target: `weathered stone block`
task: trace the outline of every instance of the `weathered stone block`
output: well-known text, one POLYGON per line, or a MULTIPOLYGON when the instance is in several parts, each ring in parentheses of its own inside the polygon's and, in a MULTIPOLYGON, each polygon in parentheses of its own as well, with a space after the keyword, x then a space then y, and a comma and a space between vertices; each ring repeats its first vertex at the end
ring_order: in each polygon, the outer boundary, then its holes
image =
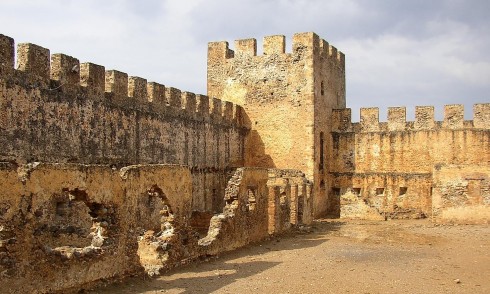
POLYGON ((114 70, 108 70, 110 71, 106 71, 105 78, 105 92, 107 92, 114 93, 114 95, 124 97, 128 97, 128 76, 126 73, 114 70))
POLYGON ((451 129, 463 128, 464 120, 464 106, 462 105, 446 105, 444 108, 444 118, 443 127, 451 129))
POLYGON ((53 54, 51 57, 51 67, 50 76, 52 80, 59 81, 62 88, 64 87, 77 86, 80 84, 80 64, 79 60, 73 57, 63 54, 53 54))
POLYGON ((257 54, 257 44, 256 39, 244 39, 242 40, 236 40, 235 43, 235 55, 238 56, 256 56, 257 54))
POLYGON ((166 90, 166 94, 167 102, 169 106, 177 109, 181 109, 182 107, 182 95, 180 90, 172 87, 167 87, 166 90))
POLYGON ((17 57, 18 69, 34 75, 39 77, 45 80, 49 80, 50 76, 50 50, 37 45, 29 43, 23 43, 17 45, 17 57))
POLYGON ((131 76, 128 80, 128 96, 136 99, 142 101, 146 101, 148 100, 147 96, 147 80, 139 77, 135 77, 131 76))
POLYGON ((429 130, 434 128, 434 107, 432 106, 416 106, 415 111, 415 126, 414 124, 415 129, 424 130, 429 130))
POLYGON ((404 107, 389 107, 388 110, 388 130, 391 131, 400 131, 405 129, 406 123, 406 108, 404 107))
POLYGON ((14 39, 4 35, 0 34, 0 76, 7 74, 13 71, 14 68, 15 58, 14 39))
POLYGON ((360 119, 361 131, 364 132, 370 132, 379 130, 379 109, 377 108, 361 108, 360 113, 360 119))
POLYGON ((99 65, 91 63, 81 63, 80 66, 80 84, 85 87, 87 87, 87 90, 91 93, 102 98, 105 90, 105 68, 99 65))
POLYGON ((185 110, 189 115, 195 115, 196 111, 197 104, 196 103, 196 96, 194 93, 188 92, 182 92, 182 99, 185 110))
POLYGON ((263 49, 264 55, 281 54, 285 53, 285 36, 281 35, 277 35, 273 36, 268 36, 264 37, 263 45, 263 49))
POLYGON ((473 113, 474 117, 473 121, 474 125, 475 128, 488 129, 490 129, 490 103, 485 103, 487 104, 475 104, 473 107, 473 113))

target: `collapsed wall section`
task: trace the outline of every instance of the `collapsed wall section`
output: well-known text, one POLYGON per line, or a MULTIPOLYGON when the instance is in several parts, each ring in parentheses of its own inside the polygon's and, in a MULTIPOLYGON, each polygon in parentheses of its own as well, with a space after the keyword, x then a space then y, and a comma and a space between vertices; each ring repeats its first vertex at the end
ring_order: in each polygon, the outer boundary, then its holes
MULTIPOLYGON (((164 253, 170 253, 168 264, 172 265, 178 260, 190 257, 192 251, 181 253, 177 250, 185 240, 193 237, 192 231, 185 230, 192 206, 192 175, 187 167, 155 165, 151 166, 131 166, 118 170, 108 166, 69 164, 31 164, 19 166, 8 163, 0 163, 0 269, 1 293, 49 293, 72 290, 77 293, 82 285, 88 286, 98 280, 118 278, 141 272, 144 265, 144 256, 138 256, 138 241, 148 234, 167 232, 167 221, 181 226, 180 234, 166 240, 175 252, 159 248, 164 253), (168 210, 172 215, 172 221, 168 217, 168 210)), ((157 242, 154 248, 162 247, 157 242)))
POLYGON ((312 194, 312 185, 301 171, 295 170, 288 170, 257 168, 239 168, 235 172, 228 183, 225 195, 226 204, 223 213, 213 216, 210 222, 208 233, 205 237, 199 240, 199 244, 209 254, 217 254, 224 251, 232 250, 263 239, 271 235, 277 235, 291 230, 292 228, 311 224, 313 219, 312 210, 313 199, 312 194))
POLYGON ((0 262, 0 281, 2 293, 36 293, 77 292, 91 287, 100 281, 106 281, 144 273, 151 276, 161 274, 172 267, 187 263, 201 257, 223 253, 286 231, 297 225, 311 223, 311 185, 300 171, 238 168, 226 185, 225 206, 222 213, 214 215, 208 223, 208 231, 201 237, 193 225, 192 190, 192 174, 189 168, 175 165, 142 165, 128 166, 117 169, 105 165, 53 164, 36 163, 16 166, 10 163, 0 163, 0 262))
POLYGON ((50 54, 49 50, 33 44, 17 44, 17 69, 14 69, 14 39, 0 35, 0 137, 0 160, 21 163, 38 161, 47 162, 123 165, 145 163, 161 163, 187 165, 191 167, 194 175, 195 208, 213 211, 220 211, 223 205, 219 195, 223 195, 228 174, 233 168, 243 165, 243 151, 244 138, 247 131, 242 122, 242 108, 226 101, 186 92, 113 70, 106 71, 104 67, 90 63, 81 63, 75 58, 62 54, 50 54))
POLYGON ((377 108, 362 108, 360 123, 352 123, 350 109, 333 110, 334 127, 331 134, 332 142, 332 161, 328 171, 332 182, 331 194, 333 200, 331 205, 335 206, 338 213, 342 214, 342 206, 338 209, 340 203, 348 204, 357 199, 361 202, 380 203, 369 207, 376 207, 377 211, 393 215, 403 211, 415 216, 422 214, 432 216, 433 170, 436 165, 459 165, 463 166, 480 165, 485 169, 490 170, 490 128, 488 117, 490 113, 490 104, 476 104, 473 109, 474 116, 472 121, 464 121, 463 105, 449 105, 445 107, 444 121, 440 122, 434 120, 434 108, 430 106, 416 107, 416 117, 414 122, 406 121, 406 111, 404 107, 393 107, 388 109, 388 122, 379 122, 379 113, 377 108), (350 195, 344 196, 349 191, 355 191, 350 195), (405 199, 400 201, 395 199, 405 199))

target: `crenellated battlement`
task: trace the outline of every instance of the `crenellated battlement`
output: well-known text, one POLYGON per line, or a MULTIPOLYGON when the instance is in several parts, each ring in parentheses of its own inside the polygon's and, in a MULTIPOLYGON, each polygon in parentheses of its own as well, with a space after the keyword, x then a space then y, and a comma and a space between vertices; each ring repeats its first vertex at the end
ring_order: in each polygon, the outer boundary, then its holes
POLYGON ((272 55, 277 55, 288 58, 294 55, 302 54, 306 51, 310 51, 317 55, 336 63, 343 68, 345 68, 345 56, 342 52, 338 51, 336 47, 332 46, 326 41, 322 39, 315 33, 310 32, 294 34, 292 38, 292 53, 286 53, 286 43, 285 36, 281 35, 265 36, 263 39, 263 56, 257 56, 257 40, 253 38, 236 40, 234 43, 234 50, 230 49, 228 41, 214 42, 208 43, 208 60, 214 61, 248 57, 267 58, 272 55))
POLYGON ((182 91, 178 89, 153 82, 149 82, 144 78, 132 76, 118 70, 106 70, 104 66, 91 63, 82 63, 76 58, 63 54, 51 54, 49 49, 30 43, 17 44, 17 60, 15 60, 15 54, 14 39, 0 34, 0 79, 6 79, 21 76, 31 89, 33 84, 41 90, 55 91, 72 95, 77 94, 84 94, 89 99, 111 104, 124 109, 136 109, 147 111, 166 116, 179 116, 194 120, 203 120, 213 123, 243 126, 242 121, 241 107, 228 102, 206 96, 182 91), (17 61, 17 68, 13 67, 17 61))
POLYGON ((332 131, 337 132, 386 132, 407 131, 430 130, 446 129, 450 130, 463 129, 490 129, 490 103, 484 103, 473 105, 473 120, 467 121, 464 120, 464 106, 457 104, 444 106, 444 117, 443 121, 435 121, 434 116, 434 106, 415 106, 415 121, 406 121, 406 107, 388 107, 387 122, 379 122, 379 108, 361 108, 360 113, 360 123, 353 123, 351 116, 351 109, 334 109, 332 113, 333 125, 332 131))

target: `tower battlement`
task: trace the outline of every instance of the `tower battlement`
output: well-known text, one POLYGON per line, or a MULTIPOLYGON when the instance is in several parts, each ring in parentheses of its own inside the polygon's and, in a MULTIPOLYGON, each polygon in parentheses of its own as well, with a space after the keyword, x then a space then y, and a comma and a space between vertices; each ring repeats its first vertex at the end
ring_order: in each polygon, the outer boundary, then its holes
POLYGON ((345 68, 345 55, 335 47, 331 45, 326 41, 322 39, 316 33, 299 33, 292 36, 292 53, 286 53, 286 37, 282 35, 265 36, 263 39, 263 55, 257 55, 257 40, 254 38, 234 40, 234 50, 230 49, 228 41, 212 42, 208 43, 208 60, 223 60, 232 59, 238 57, 248 57, 265 58, 272 55, 278 55, 285 58, 308 51, 328 59, 332 62, 337 63, 340 67, 345 68))

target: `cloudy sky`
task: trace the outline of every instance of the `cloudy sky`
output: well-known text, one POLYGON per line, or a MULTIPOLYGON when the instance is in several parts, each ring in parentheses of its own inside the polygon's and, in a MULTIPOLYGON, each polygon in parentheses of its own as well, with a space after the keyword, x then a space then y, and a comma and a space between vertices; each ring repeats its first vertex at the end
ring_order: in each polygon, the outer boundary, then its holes
POLYGON ((418 105, 436 105, 436 118, 442 119, 442 105, 460 103, 465 105, 466 119, 472 119, 472 104, 490 101, 490 0, 460 0, 253 0, 119 0, 72 0, 0 0, 0 33, 14 38, 16 43, 31 42, 50 49, 52 53, 64 53, 78 58, 82 62, 91 62, 122 71, 170 86, 197 93, 206 93, 206 66, 207 42, 225 40, 232 46, 234 40, 253 37, 258 40, 259 54, 263 36, 283 34, 287 39, 287 50, 291 51, 291 36, 297 32, 313 31, 346 54, 347 88, 347 106, 353 109, 354 120, 358 120, 359 107, 380 106, 380 118, 385 119, 387 106, 407 106, 408 119, 413 121, 413 106, 418 105))

